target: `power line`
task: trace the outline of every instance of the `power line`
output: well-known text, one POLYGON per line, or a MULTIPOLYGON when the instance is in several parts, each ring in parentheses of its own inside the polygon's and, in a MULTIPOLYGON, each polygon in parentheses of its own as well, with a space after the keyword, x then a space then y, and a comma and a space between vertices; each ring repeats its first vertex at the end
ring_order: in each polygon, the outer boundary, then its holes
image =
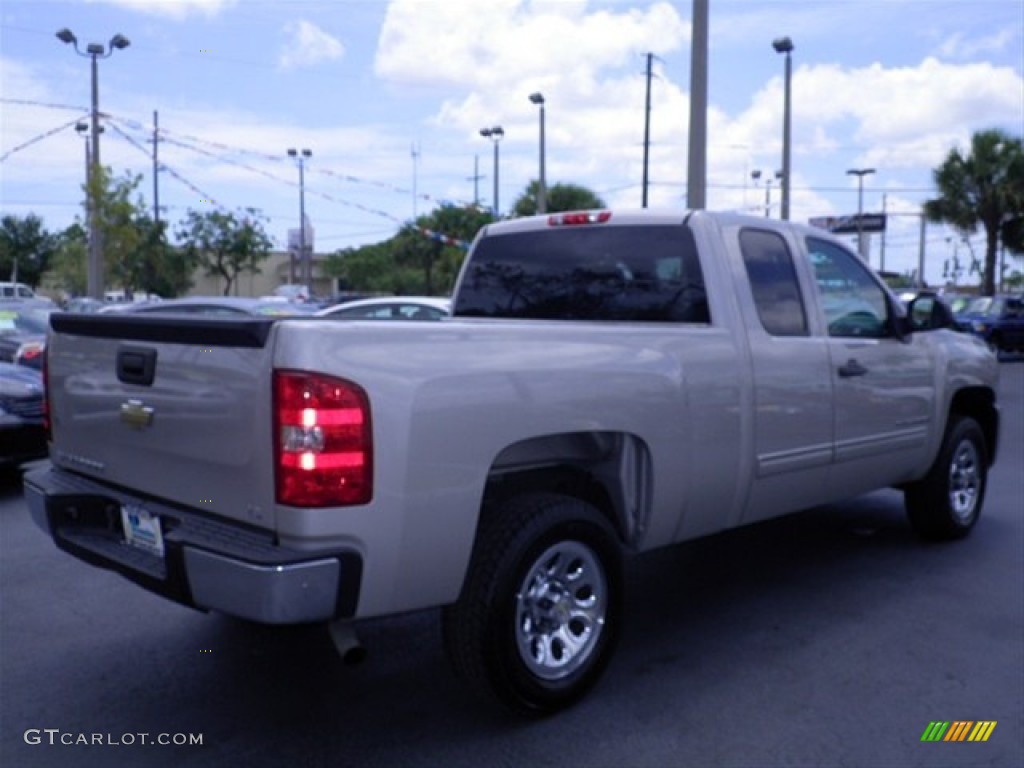
POLYGON ((63 131, 79 122, 85 116, 79 116, 69 122, 38 135, 27 141, 13 148, 0 157, 0 163, 4 162, 11 156, 20 151, 62 131, 63 131))

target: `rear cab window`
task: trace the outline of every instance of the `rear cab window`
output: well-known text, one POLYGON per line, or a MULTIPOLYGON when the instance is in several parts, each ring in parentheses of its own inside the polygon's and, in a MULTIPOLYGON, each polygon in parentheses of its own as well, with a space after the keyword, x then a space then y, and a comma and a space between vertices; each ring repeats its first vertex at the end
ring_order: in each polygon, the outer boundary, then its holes
POLYGON ((742 256, 757 311, 764 330, 772 336, 808 336, 808 324, 802 296, 791 253, 783 237, 776 232, 749 228, 740 232, 739 239, 742 256))
POLYGON ((455 316, 558 320, 595 320, 635 322, 710 323, 710 317, 703 276, 692 232, 685 224, 645 226, 595 226, 559 227, 491 235, 478 240, 459 287, 453 312, 455 316))

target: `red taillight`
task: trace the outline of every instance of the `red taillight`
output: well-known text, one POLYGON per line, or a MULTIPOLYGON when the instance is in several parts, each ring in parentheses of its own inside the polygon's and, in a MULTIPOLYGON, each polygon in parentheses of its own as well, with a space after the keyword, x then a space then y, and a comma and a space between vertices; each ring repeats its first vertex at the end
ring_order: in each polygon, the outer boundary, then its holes
POLYGON ((274 371, 274 423, 277 503, 302 507, 321 507, 364 504, 372 499, 372 437, 368 399, 361 387, 346 380, 306 372, 274 371))
POLYGON ((32 360, 42 355, 45 349, 44 345, 37 343, 22 344, 15 355, 15 362, 26 361, 32 360))
POLYGON ((611 212, 607 211, 593 212, 585 211, 583 212, 575 212, 556 214, 549 216, 548 221, 549 226, 573 226, 597 223, 606 223, 611 217, 611 212))

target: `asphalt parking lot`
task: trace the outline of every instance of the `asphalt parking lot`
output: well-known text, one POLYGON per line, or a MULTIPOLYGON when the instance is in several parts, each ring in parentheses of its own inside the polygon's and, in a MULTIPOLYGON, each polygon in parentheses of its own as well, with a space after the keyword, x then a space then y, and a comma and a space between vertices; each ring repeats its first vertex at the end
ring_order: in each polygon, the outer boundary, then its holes
POLYGON ((1024 361, 1002 364, 1003 435, 983 518, 967 541, 928 545, 916 540, 903 516, 901 496, 892 490, 659 552, 630 565, 627 625, 618 653, 602 683, 578 707, 537 723, 512 719, 471 699, 453 678, 443 657, 437 614, 429 612, 367 623, 361 629, 370 657, 358 668, 341 665, 322 627, 265 628, 176 606, 63 554, 31 523, 14 476, 0 488, 0 765, 7 766, 607 766, 1024 766, 1024 361), (996 722, 984 743, 922 742, 922 734, 933 721, 996 722))

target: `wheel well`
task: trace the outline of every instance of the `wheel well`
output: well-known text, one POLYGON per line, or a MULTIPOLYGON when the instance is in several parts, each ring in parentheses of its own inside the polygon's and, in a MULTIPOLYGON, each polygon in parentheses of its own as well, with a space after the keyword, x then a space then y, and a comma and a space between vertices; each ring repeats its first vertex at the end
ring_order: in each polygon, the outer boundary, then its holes
POLYGON ((649 453, 641 440, 632 435, 620 433, 596 432, 554 435, 531 439, 508 447, 499 454, 490 470, 484 496, 483 514, 489 514, 510 498, 526 493, 547 492, 575 497, 592 505, 607 517, 624 543, 631 544, 646 526, 649 492, 649 453))
POLYGON ((979 424, 985 436, 987 454, 990 466, 995 461, 998 442, 998 414, 995 404, 995 393, 990 389, 983 387, 973 387, 959 390, 954 396, 951 406, 951 414, 971 417, 979 424))

